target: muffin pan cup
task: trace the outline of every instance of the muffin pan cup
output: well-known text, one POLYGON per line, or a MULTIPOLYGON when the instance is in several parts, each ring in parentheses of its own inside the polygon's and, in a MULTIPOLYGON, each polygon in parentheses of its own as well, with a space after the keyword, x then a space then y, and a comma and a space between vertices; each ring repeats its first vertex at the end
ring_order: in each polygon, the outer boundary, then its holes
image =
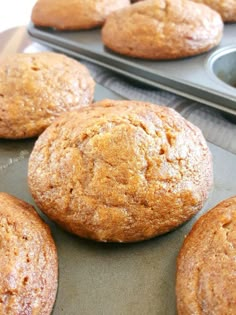
POLYGON ((105 48, 101 40, 101 33, 99 29, 84 31, 62 32, 52 29, 47 29, 37 28, 31 23, 28 27, 28 32, 33 39, 37 41, 76 58, 82 58, 112 70, 149 85, 157 87, 205 104, 236 116, 236 88, 223 81, 236 72, 236 67, 235 54, 230 54, 228 50, 236 48, 236 24, 227 24, 225 25, 223 38, 219 46, 208 52, 197 56, 181 59, 169 61, 151 61, 125 57, 112 52, 105 48), (220 67, 224 66, 227 62, 231 64, 224 72, 224 78, 221 75, 219 80, 220 67), (218 52, 220 56, 218 61, 217 57, 218 52), (221 61, 223 57, 224 61, 221 61))
MULTIPOLYGON (((197 218, 220 201, 234 195, 236 191, 236 156, 214 145, 208 144, 213 154, 215 182, 213 190, 203 209, 191 220, 174 231, 151 240, 132 244, 98 243, 82 239, 65 232, 55 224, 49 220, 37 209, 50 226, 57 246, 59 259, 59 284, 57 297, 53 313, 55 315, 75 315, 79 314, 94 315, 109 315, 113 314, 132 315, 141 315, 145 314, 152 315, 176 315, 175 298, 175 265, 178 252, 186 235, 197 218)), ((27 184, 27 168, 29 155, 36 139, 14 141, 0 140, 0 191, 5 191, 34 205, 34 201, 31 196, 27 184)), ((107 98, 120 99, 120 97, 104 88, 97 86, 95 100, 99 100, 107 98)))
POLYGON ((226 84, 227 88, 233 87, 233 92, 235 92, 236 94, 236 45, 232 45, 232 46, 227 47, 217 50, 216 51, 216 52, 211 55, 208 61, 208 67, 211 71, 211 73, 213 76, 218 78, 221 82, 222 85, 222 83, 226 84))

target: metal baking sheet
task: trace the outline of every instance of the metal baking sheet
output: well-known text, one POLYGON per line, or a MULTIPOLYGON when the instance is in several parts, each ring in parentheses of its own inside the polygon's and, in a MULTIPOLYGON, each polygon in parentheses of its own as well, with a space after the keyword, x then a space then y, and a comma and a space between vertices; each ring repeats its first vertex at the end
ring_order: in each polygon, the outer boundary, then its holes
MULTIPOLYGON (((53 223, 47 220, 51 227, 58 251, 59 257, 59 287, 53 315, 153 315, 176 315, 175 300, 175 265, 176 257, 185 236, 198 216, 222 200, 236 194, 236 156, 209 143, 214 158, 215 184, 210 197, 202 211, 189 222, 174 231, 160 237, 147 241, 131 244, 114 244, 98 243, 82 239, 65 232, 53 223)), ((4 191, 14 195, 34 205, 34 203, 27 187, 27 164, 35 139, 15 141, 0 140, 0 191, 4 191)), ((117 95, 98 85, 96 93, 96 100, 107 98, 120 99, 117 95)))
POLYGON ((224 73, 225 69, 224 65, 228 63, 228 59, 232 60, 231 71, 236 72, 236 61, 229 57, 231 51, 236 52, 236 24, 225 24, 224 35, 220 45, 216 48, 207 53, 199 55, 194 57, 170 61, 148 61, 121 56, 112 52, 104 47, 101 40, 101 34, 99 29, 84 31, 61 32, 53 29, 41 28, 37 28, 31 23, 28 27, 28 32, 33 39, 39 42, 47 45, 57 50, 72 56, 85 59, 150 85, 158 87, 183 96, 203 103, 226 112, 236 115, 236 89, 233 81, 233 86, 227 84, 223 79, 228 77, 230 73, 224 73), (213 72, 219 69, 214 67, 214 63, 218 58, 222 58, 223 54, 225 62, 221 62, 222 68, 217 75, 213 72))

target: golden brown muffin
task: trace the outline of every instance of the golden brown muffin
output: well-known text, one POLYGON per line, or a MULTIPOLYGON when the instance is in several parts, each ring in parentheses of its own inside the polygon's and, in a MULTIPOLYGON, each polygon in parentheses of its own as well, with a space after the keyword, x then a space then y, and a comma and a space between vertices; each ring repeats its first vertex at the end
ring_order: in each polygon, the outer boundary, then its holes
POLYGON ((178 257, 177 264, 177 277, 176 290, 178 315, 203 315, 207 314, 222 315, 232 315, 236 314, 236 240, 236 196, 222 202, 210 211, 201 217, 193 227, 191 231, 185 240, 178 257))
POLYGON ((195 2, 203 3, 207 5, 219 13, 224 21, 227 22, 235 22, 236 20, 236 0, 192 0, 195 2))
POLYGON ((211 155, 200 130, 188 122, 172 109, 151 104, 133 101, 121 101, 105 100, 86 108, 64 115, 51 125, 39 138, 30 157, 28 178, 32 194, 39 208, 64 228, 69 231, 83 237, 100 241, 125 242, 144 240, 169 231, 186 221, 201 208, 208 195, 212 182, 212 164, 211 155))
POLYGON ((47 315, 51 314, 57 291, 58 264, 57 257, 56 248, 48 227, 40 218, 32 206, 16 198, 5 193, 0 193, 0 268, 1 272, 0 283, 0 315, 28 314, 41 315, 47 315))
POLYGON ((94 93, 94 82, 87 69, 81 64, 74 60, 63 55, 50 52, 30 54, 13 54, 0 62, 0 138, 12 138, 12 139, 33 137, 38 135, 57 117, 63 112, 77 109, 82 106, 86 106, 92 102, 94 93))
POLYGON ((129 0, 59 0, 38 0, 33 9, 31 18, 34 24, 38 26, 45 27, 52 27, 61 30, 69 30, 90 29, 99 26, 103 24, 107 16, 112 12, 123 8, 131 4, 129 0))
POLYGON ((196 55, 208 51, 219 43, 222 37, 223 23, 219 14, 208 7, 204 5, 186 0, 147 0, 134 4, 128 8, 121 10, 110 15, 107 19, 102 30, 102 39, 105 45, 112 50, 120 54, 138 58, 155 59, 173 59, 196 55))

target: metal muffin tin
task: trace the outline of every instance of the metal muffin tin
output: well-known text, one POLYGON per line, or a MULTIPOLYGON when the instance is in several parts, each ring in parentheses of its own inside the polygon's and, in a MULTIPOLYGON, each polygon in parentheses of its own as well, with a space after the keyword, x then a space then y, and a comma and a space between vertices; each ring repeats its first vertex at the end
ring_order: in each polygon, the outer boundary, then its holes
POLYGON ((37 28, 31 23, 28 27, 28 32, 33 39, 39 42, 47 45, 57 50, 77 58, 82 58, 110 69, 142 82, 203 103, 231 114, 236 115, 236 88, 234 87, 236 83, 236 24, 226 24, 224 30, 224 35, 220 45, 216 48, 207 53, 188 58, 170 61, 150 61, 126 57, 116 54, 105 48, 101 40, 101 33, 99 29, 84 31, 61 32, 53 29, 41 28, 37 28))
MULTIPOLYGON (((174 231, 148 241, 131 244, 107 244, 88 241, 72 235, 64 231, 46 217, 37 209, 40 214, 50 226, 56 243, 59 259, 59 287, 56 301, 52 315, 172 315, 176 315, 175 296, 175 267, 177 255, 185 237, 198 217, 222 200, 234 195, 236 191, 236 156, 214 145, 208 144, 213 154, 214 170, 215 177, 213 190, 203 209, 191 220, 174 231)), ((13 141, 0 139, 0 191, 4 191, 35 205, 28 188, 27 181, 27 175, 28 159, 34 144, 35 139, 13 141)), ((98 85, 94 99, 98 100, 106 98, 119 99, 119 96, 98 85)))
POLYGON ((223 81, 225 85, 226 83, 227 88, 233 88, 233 92, 235 93, 236 89, 236 45, 235 45, 217 50, 216 52, 211 55, 208 61, 208 70, 209 68, 213 77, 217 77, 221 82, 221 85, 223 81))

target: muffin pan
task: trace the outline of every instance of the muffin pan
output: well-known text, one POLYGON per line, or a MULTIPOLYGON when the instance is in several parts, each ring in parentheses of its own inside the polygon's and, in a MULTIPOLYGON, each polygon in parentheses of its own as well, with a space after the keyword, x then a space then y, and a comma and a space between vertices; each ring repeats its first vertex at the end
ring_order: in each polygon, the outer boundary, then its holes
MULTIPOLYGON (((145 314, 152 315, 176 315, 175 300, 175 267, 176 257, 186 234, 190 229, 193 223, 202 213, 215 205, 220 201, 236 194, 236 184, 235 180, 236 174, 236 156, 209 143, 213 155, 215 175, 215 183, 214 188, 206 204, 197 216, 174 231, 160 237, 147 241, 131 244, 105 244, 85 240, 65 232, 44 217, 50 225, 58 249, 59 259, 59 287, 53 315, 75 315, 79 314, 88 315, 108 315, 112 314, 133 315, 141 315, 145 314)), ((27 169, 28 159, 33 146, 35 139, 30 140, 12 141, 0 140, 0 191, 5 191, 34 205, 34 203, 27 186, 27 169)), ((107 98, 119 99, 120 97, 98 85, 96 93, 96 100, 107 98)))
POLYGON ((110 51, 103 46, 101 39, 101 34, 99 29, 91 30, 87 31, 61 32, 51 29, 36 28, 33 24, 29 24, 28 31, 31 37, 35 40, 72 56, 85 59, 150 85, 161 88, 174 93, 200 102, 232 114, 236 116, 236 87, 234 87, 234 80, 236 72, 236 24, 225 24, 224 35, 220 45, 216 48, 207 53, 199 55, 194 57, 170 61, 150 61, 131 58, 121 56, 110 51))
POLYGON ((235 92, 236 92, 236 44, 235 46, 231 46, 226 48, 221 49, 212 54, 209 60, 208 68, 211 69, 212 74, 225 83, 229 87, 233 87, 235 92))

